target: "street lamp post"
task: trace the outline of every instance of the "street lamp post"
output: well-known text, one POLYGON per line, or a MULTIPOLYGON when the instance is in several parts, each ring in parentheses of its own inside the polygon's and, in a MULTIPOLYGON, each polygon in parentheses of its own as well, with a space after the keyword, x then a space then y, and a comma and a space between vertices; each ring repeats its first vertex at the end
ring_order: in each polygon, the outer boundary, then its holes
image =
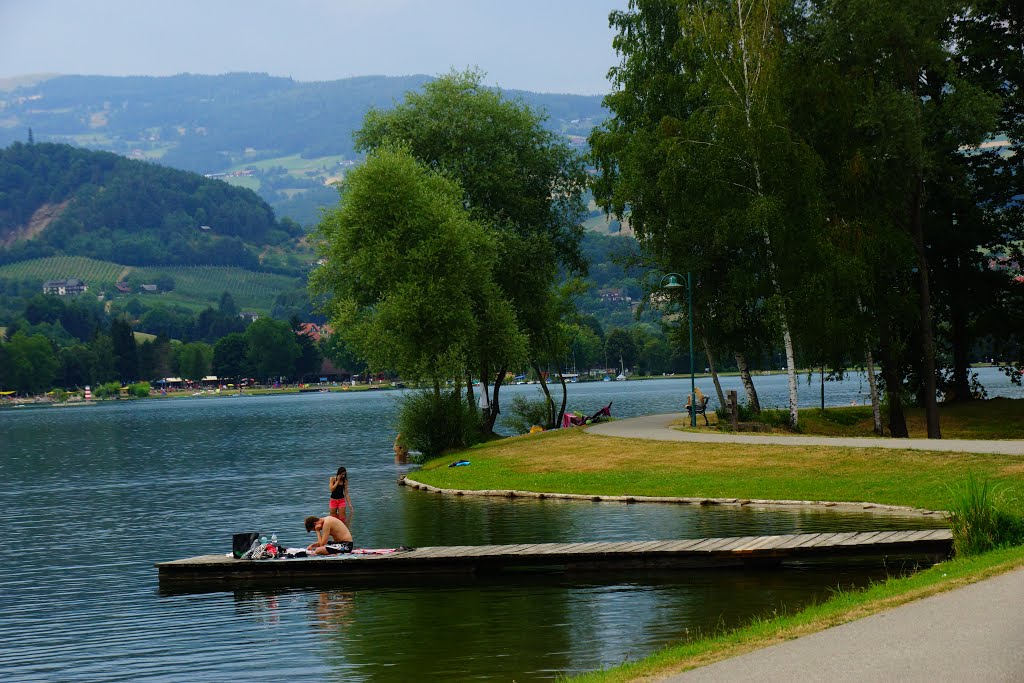
POLYGON ((678 280, 683 276, 677 273, 669 273, 662 278, 660 287, 664 289, 673 290, 686 286, 687 296, 689 331, 689 345, 690 367, 691 390, 689 398, 691 422, 692 427, 696 427, 696 403, 693 342, 692 287, 691 273, 687 272, 685 285, 681 284, 678 280))

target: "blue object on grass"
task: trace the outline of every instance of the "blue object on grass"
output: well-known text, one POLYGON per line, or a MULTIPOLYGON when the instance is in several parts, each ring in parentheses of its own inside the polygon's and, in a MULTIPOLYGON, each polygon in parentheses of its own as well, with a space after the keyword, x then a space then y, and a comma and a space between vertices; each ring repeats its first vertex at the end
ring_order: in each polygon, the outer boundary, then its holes
POLYGON ((470 461, 466 460, 459 460, 455 462, 454 462, 449 465, 449 467, 452 467, 467 466, 471 464, 470 461))

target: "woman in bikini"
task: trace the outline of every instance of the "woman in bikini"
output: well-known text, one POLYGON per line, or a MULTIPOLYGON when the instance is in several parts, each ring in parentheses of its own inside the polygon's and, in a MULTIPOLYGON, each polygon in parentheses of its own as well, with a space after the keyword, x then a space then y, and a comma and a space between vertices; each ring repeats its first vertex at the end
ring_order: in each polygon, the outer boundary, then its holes
POLYGON ((329 481, 330 495, 329 511, 331 515, 341 520, 347 527, 351 526, 351 518, 354 510, 349 495, 347 472, 346 467, 339 467, 336 474, 331 476, 329 481))

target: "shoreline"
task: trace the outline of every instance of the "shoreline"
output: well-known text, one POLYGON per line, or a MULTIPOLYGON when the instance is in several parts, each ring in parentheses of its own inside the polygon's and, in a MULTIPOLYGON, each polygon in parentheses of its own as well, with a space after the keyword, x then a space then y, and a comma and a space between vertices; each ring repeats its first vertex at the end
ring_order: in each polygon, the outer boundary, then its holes
POLYGON ((659 496, 634 496, 539 492, 509 489, 446 489, 419 482, 404 474, 398 481, 398 485, 441 495, 519 498, 576 500, 595 502, 614 502, 627 504, 642 503, 654 503, 705 506, 723 506, 765 508, 817 507, 845 511, 869 511, 874 513, 913 517, 940 517, 944 519, 948 516, 948 511, 866 502, 756 499, 659 496))

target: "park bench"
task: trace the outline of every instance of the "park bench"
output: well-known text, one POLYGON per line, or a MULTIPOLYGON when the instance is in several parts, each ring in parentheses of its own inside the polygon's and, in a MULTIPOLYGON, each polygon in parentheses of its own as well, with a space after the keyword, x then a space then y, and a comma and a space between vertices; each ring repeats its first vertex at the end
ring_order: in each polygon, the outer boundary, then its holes
POLYGON ((707 417, 706 412, 710 398, 710 396, 704 396, 698 399, 699 403, 696 407, 689 403, 685 406, 687 411, 688 415, 692 414, 691 411, 695 410, 696 414, 705 416, 704 417, 706 425, 709 425, 709 421, 707 417))

